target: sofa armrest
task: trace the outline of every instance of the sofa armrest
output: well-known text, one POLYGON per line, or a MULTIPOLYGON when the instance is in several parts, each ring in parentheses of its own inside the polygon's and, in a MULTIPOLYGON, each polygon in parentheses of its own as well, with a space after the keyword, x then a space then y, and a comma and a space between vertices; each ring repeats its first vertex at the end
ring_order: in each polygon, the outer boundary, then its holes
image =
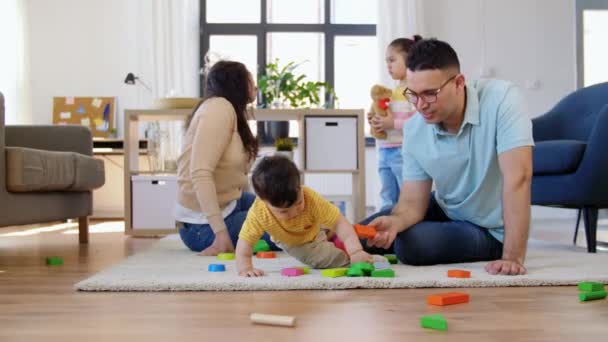
POLYGON ((5 131, 6 135, 5 140, 6 146, 15 147, 22 147, 52 151, 75 152, 90 156, 93 154, 93 144, 91 131, 87 127, 75 125, 18 125, 14 126, 6 126, 5 131))
POLYGON ((587 142, 587 147, 584 153, 579 167, 577 171, 580 180, 584 179, 590 190, 599 197, 605 198, 608 190, 608 183, 606 180, 606 174, 608 174, 608 158, 606 158, 606 146, 608 143, 608 103, 598 112, 597 120, 587 142))

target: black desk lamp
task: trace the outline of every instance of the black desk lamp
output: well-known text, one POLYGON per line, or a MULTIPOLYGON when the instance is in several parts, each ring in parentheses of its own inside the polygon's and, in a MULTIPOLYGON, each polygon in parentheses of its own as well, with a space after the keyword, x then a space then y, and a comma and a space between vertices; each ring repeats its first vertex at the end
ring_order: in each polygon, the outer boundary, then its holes
POLYGON ((143 85, 149 92, 152 92, 151 88, 146 85, 140 78, 136 76, 132 73, 128 73, 124 81, 125 84, 134 85, 136 82, 137 81, 143 85))

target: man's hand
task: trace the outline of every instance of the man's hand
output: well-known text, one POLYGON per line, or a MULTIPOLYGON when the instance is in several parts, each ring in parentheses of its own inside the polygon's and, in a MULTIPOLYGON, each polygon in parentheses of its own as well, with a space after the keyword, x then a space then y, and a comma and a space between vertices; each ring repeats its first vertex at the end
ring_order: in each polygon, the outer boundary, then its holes
POLYGON ((234 247, 231 240, 227 230, 222 231, 215 234, 215 238, 212 244, 208 247, 199 253, 199 255, 204 256, 215 256, 221 253, 230 252, 234 252, 234 247))
POLYGON ((248 269, 239 270, 239 276, 248 277, 259 277, 264 275, 264 271, 263 271, 259 269, 251 268, 246 268, 248 269))
POLYGON ((385 249, 389 249, 395 239, 398 232, 398 223, 394 216, 381 216, 374 219, 369 225, 375 227, 378 232, 374 238, 367 241, 367 245, 373 247, 377 247, 385 249))
POLYGON ((516 261, 508 260, 500 259, 502 260, 496 260, 489 263, 485 266, 485 270, 489 273, 494 275, 498 274, 507 275, 523 275, 527 272, 525 267, 520 263, 516 261))

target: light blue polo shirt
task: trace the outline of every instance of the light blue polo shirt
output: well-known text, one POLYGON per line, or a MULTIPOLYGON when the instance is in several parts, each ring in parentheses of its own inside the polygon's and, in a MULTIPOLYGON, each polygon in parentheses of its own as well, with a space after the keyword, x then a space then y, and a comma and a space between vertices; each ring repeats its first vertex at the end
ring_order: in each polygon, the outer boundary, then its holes
POLYGON ((403 162, 403 181, 433 180, 435 184, 435 198, 439 205, 450 219, 467 221, 482 227, 489 228, 492 235, 503 242, 504 237, 504 229, 502 203, 502 191, 503 179, 498 162, 498 155, 513 148, 534 145, 531 121, 527 114, 522 93, 516 86, 506 81, 494 80, 481 80, 466 84, 466 106, 463 124, 457 134, 450 134, 438 125, 427 124, 418 112, 404 125, 403 162))

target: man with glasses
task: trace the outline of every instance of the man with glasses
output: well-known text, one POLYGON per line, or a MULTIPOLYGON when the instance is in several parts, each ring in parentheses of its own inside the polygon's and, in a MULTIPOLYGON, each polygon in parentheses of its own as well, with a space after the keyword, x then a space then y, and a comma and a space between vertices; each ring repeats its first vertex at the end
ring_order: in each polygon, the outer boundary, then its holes
POLYGON ((456 53, 449 44, 435 39, 419 41, 410 51, 407 60, 407 87, 404 94, 418 111, 404 126, 403 161, 403 181, 399 201, 393 209, 379 213, 366 220, 378 230, 376 237, 367 242, 367 246, 393 250, 403 264, 424 265, 480 261, 492 261, 484 268, 491 274, 519 275, 527 273, 524 265, 530 221, 531 200, 530 191, 532 172, 532 149, 533 143, 531 121, 525 113, 523 95, 512 83, 496 80, 482 80, 468 83, 460 72, 460 64, 456 53), (431 194, 432 182, 437 190, 431 194))

